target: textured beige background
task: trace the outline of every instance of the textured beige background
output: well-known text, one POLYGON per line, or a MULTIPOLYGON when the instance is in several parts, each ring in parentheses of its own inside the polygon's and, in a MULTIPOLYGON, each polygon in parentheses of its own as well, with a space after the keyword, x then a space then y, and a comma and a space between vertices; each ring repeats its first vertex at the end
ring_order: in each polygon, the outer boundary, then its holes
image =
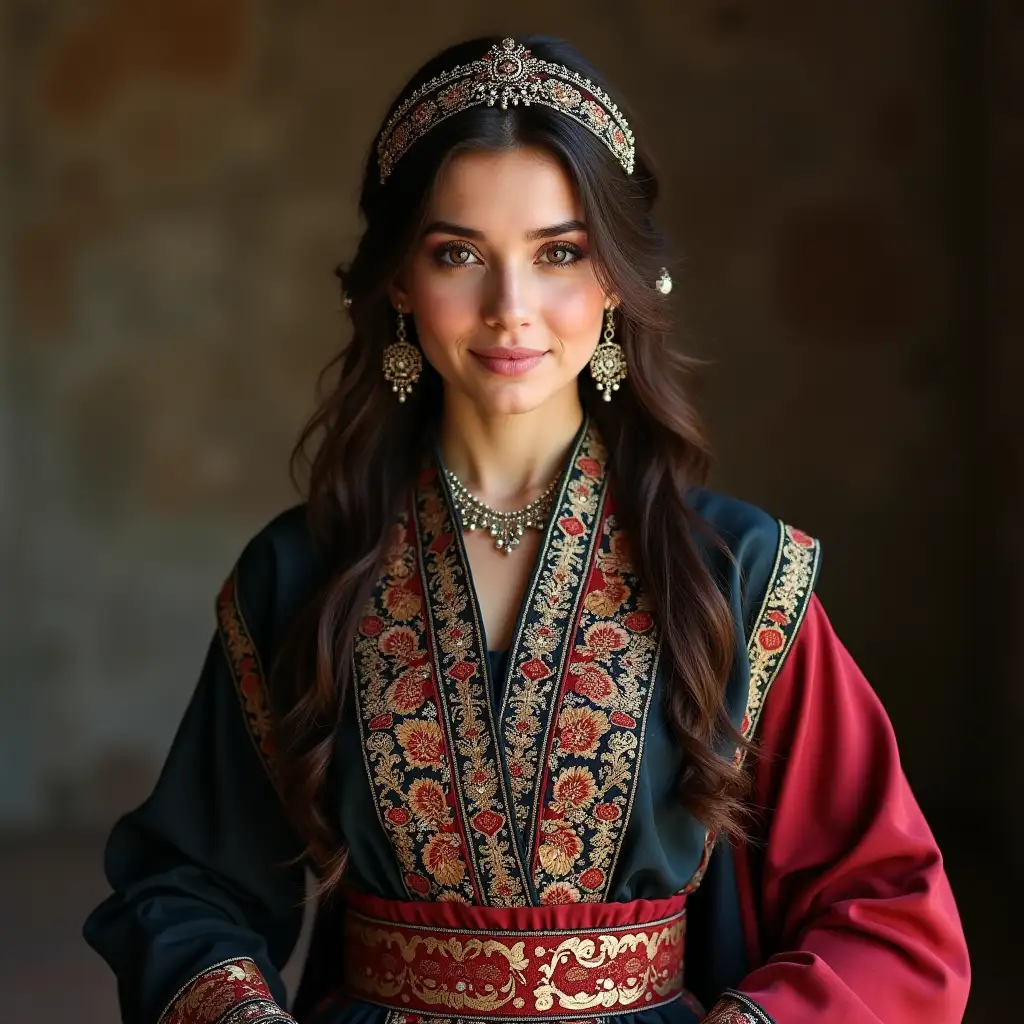
POLYGON ((245 537, 292 497, 284 472, 287 450, 311 403, 315 373, 345 337, 331 269, 358 237, 354 201, 360 163, 389 97, 419 60, 443 44, 490 28, 539 29, 572 37, 626 92, 665 169, 664 217, 680 258, 677 295, 689 347, 713 360, 702 401, 720 457, 717 483, 822 536, 827 549, 822 592, 840 629, 882 692, 900 731, 908 767, 926 800, 944 802, 965 798, 955 766, 970 742, 963 734, 963 673, 975 546, 962 541, 976 511, 963 495, 972 409, 961 388, 972 361, 953 325, 958 286, 950 236, 951 155, 942 21, 931 3, 526 3, 498 19, 502 5, 387 4, 305 3, 116 0, 107 4, 10 3, 13 333, 11 378, 16 568, 23 583, 14 612, 20 674, 4 744, 21 770, 0 783, 0 816, 102 818, 144 785, 190 689, 210 622, 210 597, 245 537))
MULTIPOLYGON (((294 496, 286 480, 285 456, 311 404, 316 373, 346 337, 332 266, 352 253, 359 166, 391 94, 419 62, 442 45, 482 31, 546 31, 573 39, 624 90, 664 168, 663 218, 674 242, 682 345, 712 360, 700 398, 720 457, 715 483, 821 536, 826 546, 821 592, 838 628, 889 707, 914 787, 936 820, 967 828, 955 883, 993 874, 992 843, 1016 833, 1020 855, 1018 725, 1024 710, 1019 644, 1024 418, 1019 240, 1024 234, 1024 10, 1012 0, 590 0, 505 3, 358 3, 339 0, 2 0, 0 38, 3 84, 4 259, 0 273, 0 573, 0 824, 12 828, 100 828, 148 790, 196 676, 212 623, 212 595, 247 537, 294 496)), ((107 978, 93 1018, 81 998, 97 967, 59 959, 73 931, 48 932, 40 892, 74 925, 100 891, 92 846, 33 845, 0 844, 0 874, 14 878, 31 863, 35 883, 10 890, 12 987, 4 982, 8 1020, 112 1019, 107 978)), ((985 938, 985 901, 966 900, 969 934, 985 938)))

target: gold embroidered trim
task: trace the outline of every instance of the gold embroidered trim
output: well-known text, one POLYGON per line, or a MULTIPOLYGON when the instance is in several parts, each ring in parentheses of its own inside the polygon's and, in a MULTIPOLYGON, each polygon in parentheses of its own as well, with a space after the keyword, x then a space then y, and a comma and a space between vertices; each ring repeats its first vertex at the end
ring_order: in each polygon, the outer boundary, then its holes
MULTIPOLYGON (((785 662, 809 606, 820 561, 820 544, 808 534, 779 521, 779 540, 774 567, 759 614, 748 641, 749 685, 747 705, 740 731, 746 740, 753 737, 769 691, 785 662)), ((737 761, 742 762, 743 756, 738 754, 737 761)))
POLYGON ((452 757, 452 779, 465 828, 464 835, 483 903, 501 907, 528 905, 527 876, 512 827, 511 802, 499 762, 497 731, 487 687, 486 653, 483 649, 483 630, 469 580, 467 564, 449 495, 437 471, 424 476, 416 497, 416 521, 427 600, 427 625, 441 712, 452 757))
POLYGON ((412 505, 393 531, 381 575, 364 613, 355 649, 356 693, 365 763, 381 826, 392 842, 410 898, 455 900, 502 907, 606 900, 632 805, 660 652, 660 635, 632 568, 625 532, 618 526, 608 488, 605 450, 589 426, 582 431, 560 491, 518 624, 503 704, 496 721, 491 701, 483 629, 449 495, 437 470, 425 470, 417 484, 412 505))
POLYGON ((774 1020, 752 1000, 741 993, 728 989, 728 994, 716 1003, 704 1020, 704 1024, 775 1024, 774 1020))
POLYGON ((237 569, 234 569, 223 585, 216 601, 219 632, 226 658, 230 667, 244 715, 247 731, 272 783, 277 787, 276 754, 272 736, 272 716, 268 691, 259 653, 249 631, 239 605, 237 593, 237 569))
POLYGON ((587 431, 571 457, 572 470, 556 500, 539 565, 524 605, 527 611, 510 655, 509 684, 504 694, 500 716, 517 828, 526 835, 525 849, 533 850, 537 827, 537 808, 541 807, 542 789, 546 775, 542 767, 542 751, 548 749, 559 689, 571 651, 571 641, 592 566, 607 489, 605 474, 606 453, 598 440, 587 431))
POLYGON ((647 605, 631 563, 626 534, 616 521, 613 498, 607 497, 600 538, 557 707, 557 732, 546 755, 546 791, 533 878, 542 904, 606 901, 632 806, 660 653, 660 632, 647 605))
POLYGON ((351 914, 346 927, 346 990, 356 998, 398 1009, 502 1020, 524 1017, 556 1017, 593 1011, 619 1013, 653 1006, 678 998, 682 992, 685 910, 662 920, 616 928, 563 931, 512 932, 406 926, 351 914))
POLYGON ((266 981, 254 962, 247 957, 219 962, 204 970, 191 979, 176 992, 160 1016, 158 1024, 242 1024, 266 1024, 295 1021, 273 999, 266 981))
MULTIPOLYGON (((748 641, 747 651, 749 668, 748 697, 739 731, 747 741, 753 738, 770 688, 781 671, 809 606, 820 561, 820 544, 806 533, 779 521, 779 537, 773 567, 758 615, 748 641)), ((702 882, 717 840, 715 835, 708 832, 699 866, 681 893, 692 893, 702 882)), ((735 764, 742 764, 745 759, 744 751, 736 750, 735 764)))
POLYGON ((454 818, 459 806, 452 786, 451 755, 443 721, 427 643, 426 609, 411 514, 406 513, 394 528, 385 555, 382 577, 368 601, 355 646, 356 700, 364 760, 382 829, 388 835, 403 873, 403 883, 409 898, 478 902, 480 897, 468 866, 462 831, 454 818))

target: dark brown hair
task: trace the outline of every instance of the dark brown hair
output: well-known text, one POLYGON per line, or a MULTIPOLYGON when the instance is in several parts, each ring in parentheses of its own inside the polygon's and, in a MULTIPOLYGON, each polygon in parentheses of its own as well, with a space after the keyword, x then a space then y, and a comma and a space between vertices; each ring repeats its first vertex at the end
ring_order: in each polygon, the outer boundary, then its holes
MULTIPOLYGON (((450 154, 475 148, 539 147, 557 157, 578 188, 597 270, 607 291, 620 297, 616 336, 626 354, 630 375, 611 403, 603 402, 590 381, 580 381, 581 399, 606 443, 620 516, 630 536, 633 559, 662 627, 664 641, 665 713, 683 754, 679 799, 711 830, 739 835, 743 773, 715 751, 723 737, 739 742, 724 709, 724 685, 736 654, 733 621, 727 603, 698 550, 697 537, 706 528, 683 498, 688 485, 704 480, 710 459, 707 444, 683 385, 692 363, 672 345, 670 310, 652 285, 666 259, 664 239, 651 218, 659 188, 648 158, 639 147, 633 175, 627 175, 610 151, 590 131, 547 106, 472 107, 436 125, 408 151, 382 186, 375 148, 366 162, 360 202, 365 228, 352 263, 341 275, 352 305, 353 339, 333 364, 338 380, 305 428, 294 455, 293 470, 301 465, 310 446, 317 446, 309 468, 308 517, 331 572, 329 580, 297 618, 274 687, 284 800, 321 871, 321 892, 335 887, 343 868, 341 841, 324 795, 339 724, 352 691, 352 655, 357 623, 380 568, 383 543, 435 435, 443 397, 441 378, 428 364, 409 401, 399 404, 381 374, 383 348, 393 340, 395 321, 387 290, 422 225, 435 177, 450 154)), ((477 39, 449 49, 424 66, 405 87, 402 97, 441 71, 481 57, 496 39, 477 39)), ((615 94, 571 46, 557 39, 534 37, 521 40, 537 57, 570 67, 615 94)))

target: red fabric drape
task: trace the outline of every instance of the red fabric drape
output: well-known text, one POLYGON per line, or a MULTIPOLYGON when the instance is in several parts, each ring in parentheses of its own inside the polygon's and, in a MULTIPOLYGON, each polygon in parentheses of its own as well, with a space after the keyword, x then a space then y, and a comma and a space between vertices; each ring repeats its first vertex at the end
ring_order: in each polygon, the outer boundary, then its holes
POLYGON ((740 852, 741 894, 751 947, 761 964, 738 987, 780 1024, 820 1022, 859 1024, 953 1024, 962 1020, 971 973, 964 936, 938 848, 903 773, 891 724, 878 698, 834 632, 819 601, 815 598, 784 668, 769 693, 760 726, 760 753, 753 765, 754 801, 763 811, 762 843, 740 852))

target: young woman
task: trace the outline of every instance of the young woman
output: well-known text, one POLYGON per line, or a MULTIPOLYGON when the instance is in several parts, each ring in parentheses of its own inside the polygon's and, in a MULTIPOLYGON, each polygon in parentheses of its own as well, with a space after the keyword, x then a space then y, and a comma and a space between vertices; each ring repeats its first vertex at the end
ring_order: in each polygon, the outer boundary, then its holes
POLYGON ((394 106, 368 159, 360 203, 367 227, 343 283, 355 330, 333 391, 307 428, 300 451, 317 441, 306 505, 281 515, 249 543, 217 599, 219 631, 153 797, 115 826, 105 860, 114 893, 86 921, 85 936, 117 972, 124 1020, 133 1024, 218 1024, 299 1020, 303 1024, 405 1024, 422 1019, 503 1021, 522 1018, 778 1024, 960 1021, 968 992, 969 958, 939 852, 904 778, 887 716, 813 597, 820 547, 807 535, 746 504, 702 488, 708 453, 682 383, 687 364, 672 343, 663 240, 651 219, 658 184, 620 109, 594 71, 564 42, 479 40, 447 50, 416 74, 394 106), (290 1016, 278 973, 300 933, 307 865, 319 876, 318 912, 302 984, 290 1016))

